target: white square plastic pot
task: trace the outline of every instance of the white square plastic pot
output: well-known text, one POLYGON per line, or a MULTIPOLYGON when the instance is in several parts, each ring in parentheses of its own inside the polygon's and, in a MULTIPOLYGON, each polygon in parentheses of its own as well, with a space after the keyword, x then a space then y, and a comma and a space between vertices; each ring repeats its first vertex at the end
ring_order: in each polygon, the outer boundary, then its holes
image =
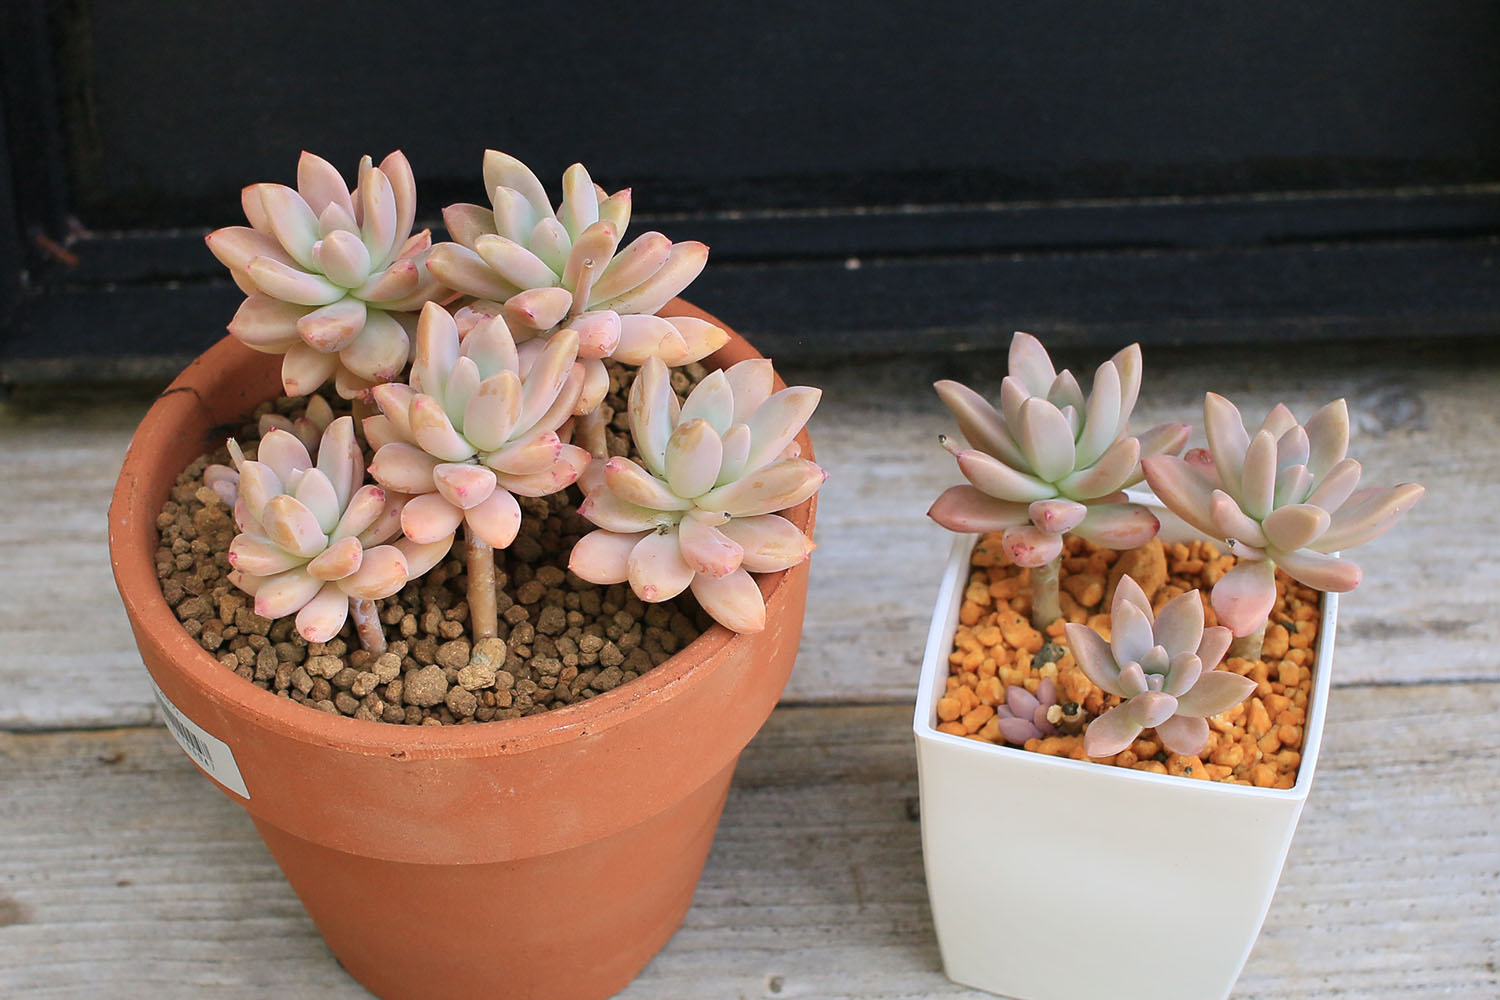
MULTIPOLYGON (((1293 789, 1273 790, 1189 779, 1059 758, 937 732, 936 703, 943 695, 975 535, 956 537, 939 592, 924 659, 914 718, 919 769, 923 847, 929 894, 946 975, 957 983, 1024 1000, 1207 1000, 1228 995, 1259 933, 1313 778, 1325 718, 1337 603, 1336 595, 1324 595, 1300 769, 1293 789)), ((1168 542, 1190 537, 1191 529, 1157 508, 1168 542)))

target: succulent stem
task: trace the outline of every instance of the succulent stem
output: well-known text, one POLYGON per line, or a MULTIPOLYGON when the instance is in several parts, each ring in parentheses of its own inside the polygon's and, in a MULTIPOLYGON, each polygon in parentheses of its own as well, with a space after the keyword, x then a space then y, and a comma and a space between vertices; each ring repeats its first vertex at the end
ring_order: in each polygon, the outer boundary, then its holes
POLYGON ((1226 655, 1230 658, 1236 657, 1248 660, 1260 660, 1262 656, 1262 648, 1269 619, 1263 622, 1257 630, 1245 636, 1234 638, 1226 655))
POLYGON ((376 603, 373 599, 349 597, 349 614, 355 625, 358 638, 363 649, 377 657, 387 651, 387 645, 383 628, 379 619, 376 603))
POLYGON ((606 428, 600 410, 596 408, 588 413, 574 416, 574 440, 579 446, 584 448, 595 458, 607 461, 610 457, 607 450, 606 428))
POLYGON ((1055 620, 1062 615, 1059 597, 1059 578, 1061 555, 1047 563, 1030 569, 1032 596, 1032 623, 1034 627, 1044 630, 1055 620))
POLYGON ((1066 735, 1076 735, 1082 731, 1088 718, 1087 714, 1079 703, 1070 701, 1053 707, 1056 711, 1049 709, 1047 715, 1048 721, 1062 733, 1066 735))
POLYGON ((469 606, 471 633, 473 641, 496 637, 498 633, 498 615, 496 599, 496 579, 493 547, 475 534, 472 527, 466 526, 465 537, 465 549, 467 580, 467 597, 469 606))

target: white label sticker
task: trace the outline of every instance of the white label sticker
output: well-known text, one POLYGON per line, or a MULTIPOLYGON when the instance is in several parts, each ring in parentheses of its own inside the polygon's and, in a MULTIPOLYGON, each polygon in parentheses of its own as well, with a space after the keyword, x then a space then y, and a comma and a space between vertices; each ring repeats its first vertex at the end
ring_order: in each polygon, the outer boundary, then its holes
POLYGON ((229 746, 192 721, 174 705, 151 678, 152 688, 169 730, 186 754, 215 780, 246 799, 250 797, 244 781, 229 746))

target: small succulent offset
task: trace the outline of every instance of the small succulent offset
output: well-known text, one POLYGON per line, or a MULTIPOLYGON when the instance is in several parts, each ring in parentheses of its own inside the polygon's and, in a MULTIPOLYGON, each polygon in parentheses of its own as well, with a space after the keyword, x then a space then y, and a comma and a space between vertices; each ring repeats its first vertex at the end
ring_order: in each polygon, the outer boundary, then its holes
POLYGON ((1163 455, 1145 460, 1146 479, 1167 508, 1201 531, 1227 540, 1238 562, 1213 588, 1212 604, 1219 619, 1241 637, 1253 637, 1243 654, 1258 658, 1259 642, 1276 599, 1275 567, 1313 589, 1336 592, 1351 591, 1361 580, 1358 565, 1332 554, 1380 536, 1425 493, 1422 486, 1412 483, 1356 491, 1362 471, 1359 462, 1346 457, 1350 427, 1347 406, 1343 399, 1327 404, 1302 426, 1286 406, 1277 404, 1253 436, 1246 430, 1239 410, 1226 398, 1209 392, 1204 402, 1204 419, 1209 448, 1181 458, 1163 455))
POLYGON ((689 588, 709 615, 737 633, 763 629, 767 609, 751 573, 784 570, 805 560, 814 546, 797 526, 775 513, 809 499, 827 478, 824 470, 801 456, 795 438, 819 401, 819 389, 795 386, 775 393, 770 361, 748 360, 707 376, 680 405, 662 361, 650 358, 638 373, 629 395, 629 425, 642 464, 616 456, 591 471, 587 497, 578 512, 600 527, 576 543, 568 565, 581 578, 599 584, 628 582, 642 601, 664 602, 689 588))
POLYGON ((1057 726, 1049 719, 1049 711, 1057 706, 1057 688, 1054 680, 1050 677, 1040 680, 1035 695, 1018 685, 1011 685, 1006 688, 1006 700, 996 706, 997 725, 1006 741, 1023 747, 1028 740, 1058 734, 1057 726))
POLYGON ((1009 374, 1003 379, 999 412, 979 395, 956 381, 940 381, 934 386, 971 447, 963 450, 941 438, 970 484, 951 487, 932 505, 928 515, 948 529, 961 532, 1003 531, 1003 548, 1016 564, 1033 569, 1033 623, 1042 628, 1060 616, 1057 593, 1057 566, 1064 534, 1070 531, 1094 543, 1121 550, 1149 541, 1160 526, 1146 507, 1125 501, 1122 490, 1142 480, 1141 456, 1180 451, 1191 430, 1186 424, 1165 423, 1136 438, 1127 431, 1141 382, 1141 354, 1138 344, 1127 347, 1099 366, 1087 398, 1070 371, 1057 372, 1038 339, 1017 331, 1009 350, 1009 374))
POLYGON ((496 635, 493 550, 509 546, 519 530, 522 514, 515 496, 549 496, 573 483, 590 461, 588 452, 564 442, 558 432, 571 415, 584 377, 576 363, 577 337, 571 330, 560 333, 525 366, 503 318, 492 316, 472 329, 461 344, 455 319, 438 304, 428 303, 420 314, 416 355, 408 383, 384 383, 372 391, 382 414, 365 419, 366 436, 378 447, 369 472, 382 486, 415 495, 402 509, 400 525, 406 536, 421 545, 451 541, 460 523, 466 526, 469 546, 470 608, 476 639, 496 635))
POLYGON ((407 363, 409 340, 402 316, 445 292, 423 265, 431 240, 427 230, 411 235, 416 209, 415 183, 407 159, 397 150, 375 167, 368 155, 361 160, 355 189, 351 192, 336 169, 320 157, 303 151, 297 169, 297 188, 264 182, 244 188, 241 202, 251 227, 225 227, 207 235, 208 246, 248 296, 229 326, 230 332, 253 350, 283 355, 282 379, 288 395, 306 395, 332 377, 341 396, 351 399, 372 385, 396 377, 407 363))
POLYGON ((1090 722, 1084 737, 1084 751, 1091 757, 1109 757, 1127 748, 1145 728, 1154 728, 1164 747, 1185 757, 1199 754, 1206 748, 1210 734, 1206 718, 1225 712, 1255 691, 1256 681, 1227 670, 1215 670, 1231 643, 1230 629, 1221 626, 1205 627, 1201 593, 1194 589, 1170 599, 1156 615, 1140 586, 1128 575, 1120 579, 1111 607, 1111 638, 1107 641, 1085 624, 1066 623, 1068 643, 1082 671, 1101 689, 1126 700, 1090 722))
POLYGON ((396 593, 411 577, 423 574, 446 554, 447 546, 420 545, 406 538, 384 545, 399 533, 403 497, 391 495, 375 485, 362 485, 366 468, 354 436, 352 417, 334 419, 322 436, 315 463, 306 446, 291 433, 273 428, 260 442, 256 460, 245 459, 239 445, 231 440, 230 449, 238 474, 233 516, 240 531, 229 545, 230 582, 254 597, 254 613, 272 619, 294 614, 297 632, 310 642, 326 642, 336 635, 352 612, 362 643, 373 652, 383 651, 384 642, 373 601, 396 593))

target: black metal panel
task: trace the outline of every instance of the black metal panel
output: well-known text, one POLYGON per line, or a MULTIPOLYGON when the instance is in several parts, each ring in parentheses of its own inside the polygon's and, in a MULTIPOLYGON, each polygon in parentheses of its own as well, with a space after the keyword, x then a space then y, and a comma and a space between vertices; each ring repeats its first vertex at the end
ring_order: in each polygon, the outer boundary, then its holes
POLYGON ((417 172, 421 213, 431 220, 451 200, 482 201, 478 159, 487 145, 520 154, 551 184, 568 162, 583 160, 606 186, 633 185, 640 227, 710 242, 714 258, 691 296, 783 351, 810 353, 966 346, 1030 325, 1057 337, 1194 339, 1481 331, 1500 311, 1489 262, 1500 221, 1500 4, 1374 0, 1292 4, 1067 2, 686 5, 669 3, 528 5, 460 0, 435 7, 370 0, 352 9, 282 0, 244 5, 18 0, 0 10, 10 189, 21 218, 7 225, 0 204, 0 268, 15 276, 23 249, 28 283, 9 331, 0 331, 0 379, 82 370, 69 353, 118 368, 183 354, 219 335, 238 298, 200 242, 206 228, 239 222, 238 188, 252 180, 292 180, 297 150, 311 147, 350 172, 359 154, 405 148, 417 172))
POLYGON ((345 5, 274 0, 248 5, 93 2, 58 7, 77 210, 91 228, 221 224, 247 181, 290 177, 297 149, 311 148, 348 170, 360 154, 406 149, 423 190, 441 200, 482 200, 476 168, 485 145, 514 151, 550 180, 576 159, 613 185, 635 184, 646 210, 716 211, 786 205, 930 203, 1364 186, 1371 183, 1500 180, 1500 59, 1500 5, 1396 0, 1255 4, 1185 0, 1136 5, 1107 0, 834 4, 524 4, 469 0, 433 5, 364 3, 354 15, 345 5))
MULTIPOLYGON (((985 255, 862 258, 856 266, 839 260, 728 263, 707 271, 691 295, 776 358, 825 361, 872 355, 1002 348, 1014 328, 1044 332, 1052 347, 1136 341, 1153 344, 1493 334, 1500 324, 1500 238, 1404 243, 1370 243, 1236 250, 1046 252, 985 255)), ((166 377, 219 336, 242 296, 231 283, 187 285, 167 293, 154 286, 49 296, 35 300, 14 348, 0 361, 0 382, 61 378, 166 377), (59 353, 47 334, 65 330, 73 350, 59 353)))

